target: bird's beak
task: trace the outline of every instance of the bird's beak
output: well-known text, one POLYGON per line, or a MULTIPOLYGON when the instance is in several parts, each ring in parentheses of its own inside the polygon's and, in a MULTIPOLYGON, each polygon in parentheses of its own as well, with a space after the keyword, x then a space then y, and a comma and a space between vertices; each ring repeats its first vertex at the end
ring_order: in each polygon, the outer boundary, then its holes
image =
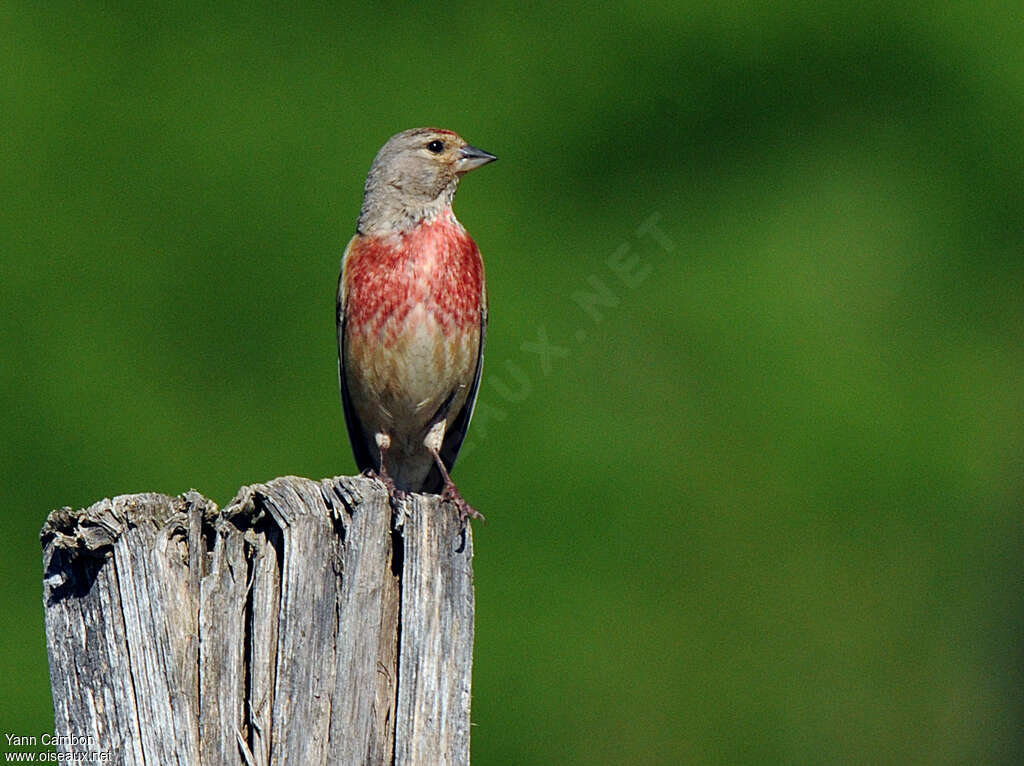
POLYGON ((466 173, 484 165, 497 159, 495 155, 478 148, 467 145, 460 150, 459 157, 456 161, 456 173, 466 173))

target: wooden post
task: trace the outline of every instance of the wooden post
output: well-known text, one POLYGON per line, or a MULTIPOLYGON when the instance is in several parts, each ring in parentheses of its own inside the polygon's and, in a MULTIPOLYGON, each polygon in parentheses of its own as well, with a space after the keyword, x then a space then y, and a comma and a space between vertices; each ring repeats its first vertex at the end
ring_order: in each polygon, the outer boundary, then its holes
POLYGON ((194 491, 176 498, 155 494, 123 495, 80 511, 54 510, 42 530, 46 624, 57 732, 91 744, 64 746, 62 750, 109 750, 113 763, 230 766, 342 764, 470 764, 470 700, 474 605, 471 528, 459 522, 455 509, 431 495, 411 495, 394 514, 381 483, 361 476, 320 480, 286 477, 247 487, 223 510, 194 491))

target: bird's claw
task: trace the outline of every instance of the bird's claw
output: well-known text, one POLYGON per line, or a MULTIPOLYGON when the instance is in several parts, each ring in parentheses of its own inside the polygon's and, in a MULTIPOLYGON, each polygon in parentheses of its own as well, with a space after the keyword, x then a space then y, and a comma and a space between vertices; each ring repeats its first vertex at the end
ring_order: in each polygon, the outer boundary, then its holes
POLYGON ((442 494, 442 499, 453 503, 456 507, 459 514, 459 518, 462 523, 466 523, 470 518, 479 519, 486 522, 485 516, 478 511, 465 500, 455 485, 449 482, 444 488, 442 494))
POLYGON ((403 490, 398 489, 394 481, 388 473, 383 469, 378 472, 371 469, 369 475, 383 483, 387 489, 389 500, 393 510, 397 512, 401 510, 401 505, 408 497, 409 493, 403 490))

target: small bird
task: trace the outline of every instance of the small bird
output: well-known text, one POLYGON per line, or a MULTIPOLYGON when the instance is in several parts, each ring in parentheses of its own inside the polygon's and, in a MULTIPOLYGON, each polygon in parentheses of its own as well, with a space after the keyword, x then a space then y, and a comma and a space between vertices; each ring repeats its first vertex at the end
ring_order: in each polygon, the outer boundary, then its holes
POLYGON ((340 388, 348 432, 358 468, 382 479, 393 499, 399 502, 406 492, 437 492, 455 504, 463 521, 483 516, 464 500, 450 475, 469 426, 481 378, 487 319, 487 302, 483 263, 478 247, 453 213, 452 202, 462 175, 497 159, 494 155, 472 146, 453 131, 420 127, 393 135, 378 152, 367 177, 357 229, 343 256, 337 301, 340 388))

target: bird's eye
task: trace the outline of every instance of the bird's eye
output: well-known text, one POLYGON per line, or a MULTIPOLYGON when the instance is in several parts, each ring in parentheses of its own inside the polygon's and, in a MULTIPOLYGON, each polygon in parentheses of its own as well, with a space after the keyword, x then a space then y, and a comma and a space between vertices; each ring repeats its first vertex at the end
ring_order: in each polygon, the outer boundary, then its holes
POLYGON ((428 143, 426 148, 432 153, 437 154, 441 153, 445 147, 443 142, 439 140, 434 140, 428 143))

